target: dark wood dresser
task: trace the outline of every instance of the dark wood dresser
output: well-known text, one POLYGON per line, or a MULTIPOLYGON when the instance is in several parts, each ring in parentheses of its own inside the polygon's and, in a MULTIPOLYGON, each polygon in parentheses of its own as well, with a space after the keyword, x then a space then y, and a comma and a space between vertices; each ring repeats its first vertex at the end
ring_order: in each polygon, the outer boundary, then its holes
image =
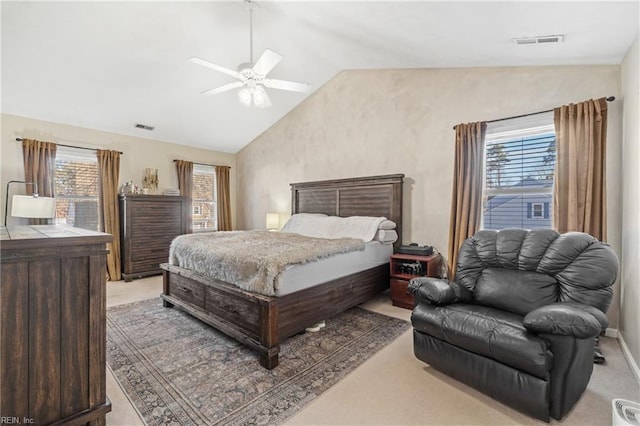
POLYGON ((40 225, 36 226, 12 226, 0 228, 0 416, 2 423, 27 424, 105 424, 105 414, 112 409, 106 394, 106 243, 111 241, 111 235, 68 226, 40 225))
POLYGON ((170 243, 175 237, 189 232, 188 225, 191 214, 186 197, 155 195, 134 195, 124 194, 119 196, 121 235, 121 253, 122 273, 124 281, 163 273, 158 264, 168 262, 170 243))

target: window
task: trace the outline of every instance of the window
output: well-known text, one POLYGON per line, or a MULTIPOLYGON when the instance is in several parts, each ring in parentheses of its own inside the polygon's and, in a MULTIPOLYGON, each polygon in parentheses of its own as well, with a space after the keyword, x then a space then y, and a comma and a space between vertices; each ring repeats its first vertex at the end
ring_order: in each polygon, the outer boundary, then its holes
POLYGON ((193 209, 192 220, 194 232, 211 231, 217 230, 217 207, 216 202, 217 198, 216 189, 215 166, 194 164, 193 173, 193 180, 192 203, 193 209))
POLYGON ((553 184, 556 153, 556 144, 552 112, 538 115, 492 123, 488 125, 485 143, 485 161, 483 203, 483 229, 524 228, 522 229, 551 228, 551 211, 553 199, 553 184))
POLYGON ((98 170, 97 158, 95 152, 88 150, 58 146, 56 154, 55 171, 55 182, 56 215, 55 222, 92 230, 100 231, 100 214, 99 203, 98 170))
POLYGON ((531 203, 531 217, 534 218, 544 218, 544 206, 549 204, 547 203, 531 203))

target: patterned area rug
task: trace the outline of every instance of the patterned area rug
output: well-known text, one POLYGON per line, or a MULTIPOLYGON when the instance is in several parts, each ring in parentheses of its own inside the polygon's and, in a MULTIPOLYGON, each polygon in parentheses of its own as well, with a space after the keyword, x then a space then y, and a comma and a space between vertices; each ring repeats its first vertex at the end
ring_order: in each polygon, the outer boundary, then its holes
POLYGON ((212 328, 177 309, 164 308, 159 298, 109 308, 107 315, 107 362, 126 393, 148 425, 182 425, 281 424, 409 328, 408 322, 358 308, 354 308, 326 321, 326 327, 315 333, 306 333, 294 336, 281 345, 278 367, 269 371, 259 365, 257 354, 212 328))

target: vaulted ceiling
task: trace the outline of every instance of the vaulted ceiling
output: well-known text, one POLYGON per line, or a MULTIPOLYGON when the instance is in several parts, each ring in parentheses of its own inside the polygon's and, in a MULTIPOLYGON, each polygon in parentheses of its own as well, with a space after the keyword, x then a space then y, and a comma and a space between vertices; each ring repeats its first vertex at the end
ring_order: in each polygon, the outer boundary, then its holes
POLYGON ((195 55, 232 69, 249 60, 249 14, 242 1, 208 2, 44 2, 2 1, 2 112, 22 116, 228 152, 237 152, 321 87, 341 70, 356 69, 606 64, 620 64, 639 28, 639 1, 613 2, 499 2, 369 1, 347 2, 311 1, 262 1, 253 16, 254 60, 268 47, 284 57, 269 77, 311 83, 314 91, 306 94, 266 89, 274 106, 264 109, 248 108, 238 103, 236 90, 206 97, 199 92, 232 82, 233 77, 190 63, 187 58, 195 55), (555 44, 515 45, 512 38, 564 34, 564 42, 555 44), (156 127, 152 132, 135 128, 136 122, 156 127))

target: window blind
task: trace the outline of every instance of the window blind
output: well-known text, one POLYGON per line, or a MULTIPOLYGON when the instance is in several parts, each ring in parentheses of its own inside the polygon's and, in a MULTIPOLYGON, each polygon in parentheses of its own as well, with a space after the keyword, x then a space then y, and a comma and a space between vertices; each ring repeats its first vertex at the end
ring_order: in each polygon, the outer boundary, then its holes
POLYGON ((555 164, 555 134, 551 117, 546 113, 544 117, 508 120, 511 122, 488 127, 485 143, 485 157, 483 203, 483 229, 494 229, 517 228, 530 229, 551 227, 551 217, 553 193, 553 180, 555 164))
POLYGON ((55 174, 56 223, 62 223, 74 226, 98 231, 100 230, 101 216, 99 206, 99 179, 96 152, 81 149, 59 146, 56 153, 55 174))

